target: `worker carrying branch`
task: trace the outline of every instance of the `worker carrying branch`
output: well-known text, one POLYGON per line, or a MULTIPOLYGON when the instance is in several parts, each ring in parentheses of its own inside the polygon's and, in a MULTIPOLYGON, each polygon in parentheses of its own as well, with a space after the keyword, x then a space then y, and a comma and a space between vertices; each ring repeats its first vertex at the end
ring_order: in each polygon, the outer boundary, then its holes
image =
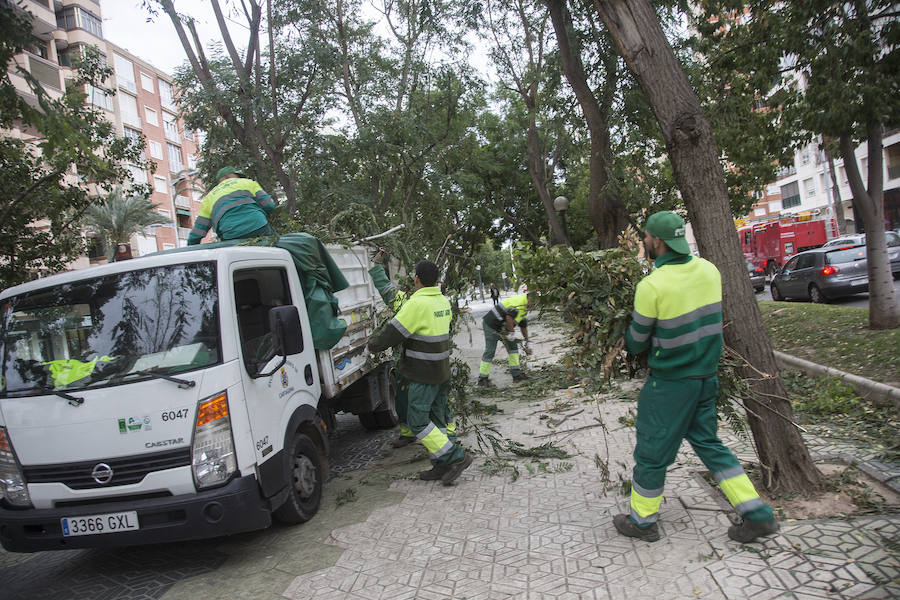
POLYGON ((227 166, 219 170, 216 177, 218 183, 203 199, 199 213, 187 240, 188 245, 199 244, 212 226, 220 240, 243 239, 266 235, 276 235, 275 230, 269 225, 267 217, 275 207, 273 199, 261 187, 256 181, 244 177, 235 167, 227 166))

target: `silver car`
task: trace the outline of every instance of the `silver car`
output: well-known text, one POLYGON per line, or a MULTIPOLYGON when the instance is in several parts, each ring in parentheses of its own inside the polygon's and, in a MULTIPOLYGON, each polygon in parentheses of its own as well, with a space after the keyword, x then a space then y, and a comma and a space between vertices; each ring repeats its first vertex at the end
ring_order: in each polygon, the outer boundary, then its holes
MULTIPOLYGON (((889 229, 886 233, 886 241, 892 274, 894 279, 900 279, 900 234, 889 229)), ((862 245, 866 245, 866 238, 865 234, 850 234, 831 240, 822 246, 823 248, 844 247, 862 245)))
POLYGON ((770 287, 773 300, 779 301, 788 298, 807 299, 816 303, 826 302, 832 298, 867 292, 869 288, 867 272, 866 247, 862 245, 850 247, 823 247, 799 253, 787 261, 780 271, 773 277, 770 287))

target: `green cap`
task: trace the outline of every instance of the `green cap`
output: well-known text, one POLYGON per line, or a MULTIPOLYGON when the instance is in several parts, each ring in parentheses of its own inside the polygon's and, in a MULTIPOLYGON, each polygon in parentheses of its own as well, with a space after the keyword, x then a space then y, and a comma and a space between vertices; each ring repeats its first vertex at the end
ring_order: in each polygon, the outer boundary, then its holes
POLYGON ((662 211, 651 215, 647 221, 645 228, 652 236, 662 239, 671 250, 680 254, 690 254, 690 248, 685 238, 685 224, 681 217, 670 211, 662 211))
POLYGON ((240 173, 239 173, 236 167, 232 166, 225 166, 218 171, 216 175, 216 180, 219 181, 225 176, 230 174, 234 174, 240 177, 244 176, 240 173))

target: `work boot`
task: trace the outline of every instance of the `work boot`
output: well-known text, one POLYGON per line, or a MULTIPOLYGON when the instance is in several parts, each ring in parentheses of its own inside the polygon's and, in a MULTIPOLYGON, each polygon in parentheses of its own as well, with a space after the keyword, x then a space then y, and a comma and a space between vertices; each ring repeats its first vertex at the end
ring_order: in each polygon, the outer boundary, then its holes
POLYGON ((477 386, 479 387, 492 388, 496 387, 494 383, 490 381, 488 377, 479 377, 477 382, 477 386))
POLYGON ((459 476, 462 472, 472 464, 473 460, 473 456, 467 452, 466 452, 461 459, 449 465, 441 478, 443 485, 448 486, 452 484, 459 476))
POLYGON ((517 382, 524 381, 530 379, 530 378, 526 373, 522 372, 521 371, 518 375, 514 375, 512 378, 513 382, 517 382))
POLYGON ((404 447, 409 445, 416 441, 416 438, 413 436, 404 436, 402 435, 397 438, 391 442, 391 446, 396 449, 404 447))
POLYGON ((628 515, 624 514, 619 514, 614 517, 613 523, 619 533, 625 536, 639 539, 649 542, 654 542, 660 540, 660 535, 657 522, 653 522, 649 527, 644 528, 640 528, 632 522, 628 515))
POLYGON ((418 472, 418 479, 426 481, 435 481, 441 479, 447 471, 447 467, 440 467, 434 466, 430 469, 425 471, 418 472))
POLYGON ((753 541, 760 537, 771 535, 779 531, 779 523, 774 519, 766 521, 752 521, 744 518, 739 525, 732 525, 728 530, 728 535, 732 540, 743 543, 748 543, 753 541))

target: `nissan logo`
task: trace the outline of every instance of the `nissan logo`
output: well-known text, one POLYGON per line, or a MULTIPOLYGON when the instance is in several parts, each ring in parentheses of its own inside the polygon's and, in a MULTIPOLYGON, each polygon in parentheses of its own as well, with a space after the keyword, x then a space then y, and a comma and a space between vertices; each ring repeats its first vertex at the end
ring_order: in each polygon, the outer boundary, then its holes
POLYGON ((98 463, 93 469, 91 473, 92 478, 99 484, 106 484, 112 479, 113 471, 111 467, 104 463, 98 463))

